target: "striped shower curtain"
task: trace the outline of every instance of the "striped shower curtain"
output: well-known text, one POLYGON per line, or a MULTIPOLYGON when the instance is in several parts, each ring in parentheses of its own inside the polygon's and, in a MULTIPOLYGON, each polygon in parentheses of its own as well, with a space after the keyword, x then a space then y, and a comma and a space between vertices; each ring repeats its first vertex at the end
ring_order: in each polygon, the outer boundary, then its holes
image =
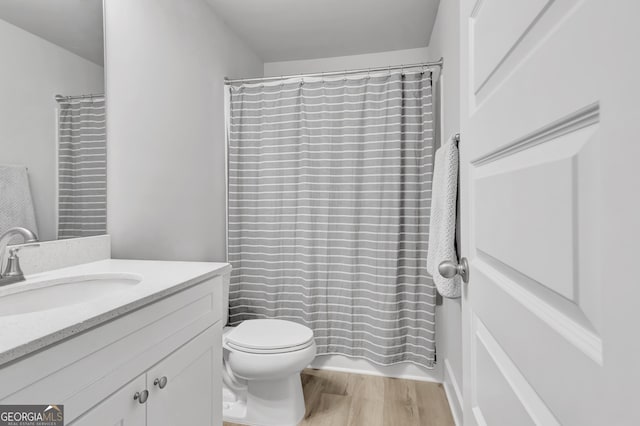
POLYGON ((103 97, 88 97, 80 99, 61 101, 59 105, 58 138, 58 238, 69 238, 106 234, 106 135, 105 102, 103 97))
POLYGON ((257 318, 281 318, 308 325, 314 332, 319 354, 338 354, 365 359, 384 366, 407 361, 431 368, 435 361, 435 288, 426 270, 426 263, 432 175, 433 125, 431 73, 405 73, 391 73, 346 79, 290 81, 273 85, 244 85, 231 87, 228 165, 228 255, 233 268, 230 291, 230 323, 257 318))

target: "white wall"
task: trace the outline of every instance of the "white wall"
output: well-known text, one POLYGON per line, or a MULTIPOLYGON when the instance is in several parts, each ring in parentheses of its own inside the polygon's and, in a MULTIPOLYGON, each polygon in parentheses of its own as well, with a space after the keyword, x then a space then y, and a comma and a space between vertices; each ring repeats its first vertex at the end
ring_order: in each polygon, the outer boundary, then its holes
POLYGON ((358 55, 303 60, 274 62, 269 62, 264 64, 264 76, 276 76, 293 74, 336 71, 348 69, 356 69, 396 65, 409 64, 427 61, 429 56, 427 48, 419 48, 358 55))
POLYGON ((56 196, 57 179, 56 172, 56 109, 58 105, 54 98, 56 94, 69 95, 104 92, 104 72, 103 68, 60 47, 0 19, 0 50, 2 57, 0 68, 0 163, 28 166, 31 186, 35 207, 40 240, 56 239, 56 196))
POLYGON ((233 34, 215 14, 205 0, 105 0, 107 99, 109 153, 108 162, 108 230, 112 238, 113 257, 184 260, 223 260, 225 251, 225 159, 223 77, 258 76, 262 74, 263 62, 233 34))
MULTIPOLYGON (((429 47, 429 53, 432 61, 443 56, 444 65, 437 89, 442 107, 441 125, 440 134, 445 137, 458 132, 460 124, 460 83, 459 60, 460 50, 459 27, 459 0, 442 0, 440 4, 429 47)), ((445 384, 454 415, 461 420, 462 361, 461 299, 444 299, 437 325, 437 337, 438 359, 444 362, 444 378, 445 384)))

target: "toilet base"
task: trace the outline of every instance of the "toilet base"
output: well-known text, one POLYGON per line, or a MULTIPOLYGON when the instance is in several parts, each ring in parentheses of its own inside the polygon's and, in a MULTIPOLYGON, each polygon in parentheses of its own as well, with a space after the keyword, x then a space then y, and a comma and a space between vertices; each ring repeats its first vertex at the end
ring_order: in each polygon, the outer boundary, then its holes
POLYGON ((224 391, 223 412, 223 417, 225 421, 255 426, 295 426, 303 419, 305 412, 305 407, 300 374, 296 373, 283 379, 258 381, 254 380, 248 381, 246 389, 234 392, 225 387, 224 391))

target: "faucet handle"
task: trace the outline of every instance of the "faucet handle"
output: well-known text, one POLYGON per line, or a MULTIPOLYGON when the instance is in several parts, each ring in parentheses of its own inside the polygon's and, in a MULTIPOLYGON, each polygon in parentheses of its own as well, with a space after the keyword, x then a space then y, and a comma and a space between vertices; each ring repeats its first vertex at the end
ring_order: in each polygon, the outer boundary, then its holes
POLYGON ((19 261, 18 253, 21 249, 26 248, 32 248, 39 247, 40 244, 36 243, 30 243, 19 246, 10 248, 6 267, 1 277, 4 278, 14 278, 23 279, 24 277, 23 271, 21 269, 19 261))

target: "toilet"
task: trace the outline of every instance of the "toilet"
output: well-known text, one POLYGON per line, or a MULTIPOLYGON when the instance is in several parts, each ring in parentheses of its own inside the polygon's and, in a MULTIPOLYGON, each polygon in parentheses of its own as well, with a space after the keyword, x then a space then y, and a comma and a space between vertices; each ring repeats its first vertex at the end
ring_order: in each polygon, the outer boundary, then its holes
MULTIPOLYGON (((305 408, 300 373, 316 356, 316 347, 312 330, 294 322, 276 319, 254 319, 245 321, 234 327, 225 327, 223 333, 223 415, 224 421, 256 426, 296 426, 305 415, 305 408)), ((228 323, 228 294, 229 276, 225 277, 223 320, 228 323)))

